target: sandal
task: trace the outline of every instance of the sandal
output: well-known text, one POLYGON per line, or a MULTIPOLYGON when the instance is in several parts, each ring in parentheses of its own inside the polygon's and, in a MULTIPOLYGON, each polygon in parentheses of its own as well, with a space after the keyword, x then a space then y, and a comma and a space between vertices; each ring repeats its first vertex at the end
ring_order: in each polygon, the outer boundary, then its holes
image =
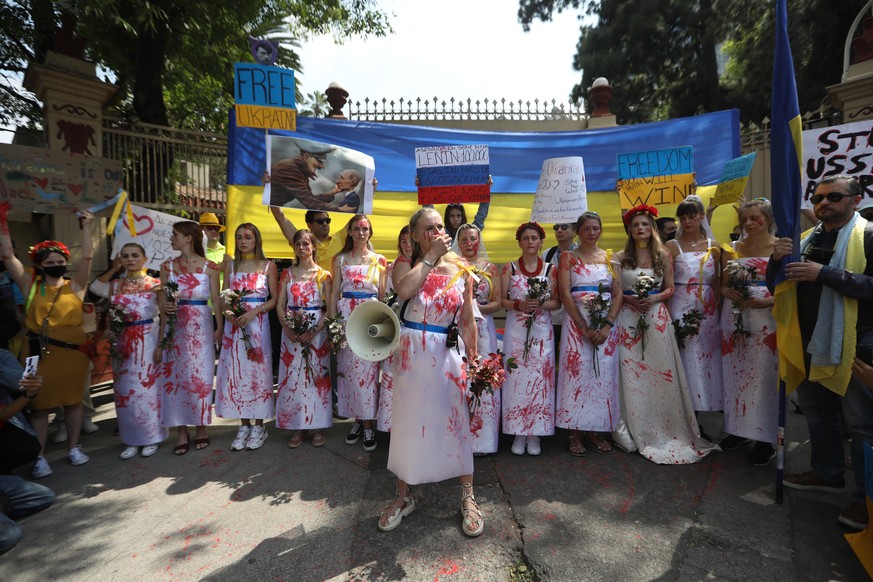
POLYGON ((570 435, 569 440, 569 453, 574 456, 583 457, 587 455, 587 450, 584 446, 582 442, 581 436, 577 433, 570 435))
POLYGON ((382 511, 377 526, 380 531, 387 532, 392 530, 398 527, 403 518, 411 514, 415 508, 415 502, 412 496, 410 487, 407 484, 406 489, 407 496, 401 493, 399 486, 396 485, 396 494, 394 499, 382 511), (399 499, 403 503, 400 506, 396 505, 399 499), (386 518, 384 526, 383 524, 383 518, 386 518))
POLYGON ((462 529, 465 534, 470 537, 476 537, 482 534, 484 530, 484 519, 473 493, 472 483, 462 484, 462 498, 461 503, 462 525, 462 529), (473 507, 467 507, 468 502, 473 507))
POLYGON ((323 431, 318 430, 313 433, 312 442, 313 447, 320 447, 324 445, 326 441, 326 438, 323 431))
POLYGON ((209 437, 200 437, 195 439, 195 450, 202 450, 206 448, 210 445, 210 441, 209 437))
POLYGON ((299 447, 303 443, 304 439, 304 431, 300 430, 296 430, 293 434, 291 438, 288 443, 288 447, 293 449, 299 447))
POLYGON ((173 450, 174 455, 179 456, 186 454, 189 450, 190 446, 189 436, 186 430, 185 434, 186 438, 186 442, 182 443, 177 443, 173 450))
POLYGON ((594 447, 597 452, 601 454, 608 454, 612 452, 612 445, 602 436, 595 432, 589 432, 587 435, 587 439, 590 445, 594 447))

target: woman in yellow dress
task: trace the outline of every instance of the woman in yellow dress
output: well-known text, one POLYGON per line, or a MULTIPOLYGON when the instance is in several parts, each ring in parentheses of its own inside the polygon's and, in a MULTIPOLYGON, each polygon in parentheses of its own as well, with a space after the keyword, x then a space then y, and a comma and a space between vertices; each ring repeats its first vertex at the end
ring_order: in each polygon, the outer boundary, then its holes
POLYGON ((29 257, 33 265, 34 275, 30 277, 20 260, 14 255, 7 220, 7 213, 11 207, 7 204, 0 206, 0 253, 10 275, 27 297, 25 320, 28 338, 26 355, 40 355, 39 372, 44 380, 43 387, 30 403, 32 422, 42 448, 32 473, 33 479, 49 476, 52 471, 43 455, 48 427, 48 415, 55 407, 64 406, 69 448, 68 457, 72 465, 81 465, 90 461, 78 443, 83 416, 82 387, 89 372, 89 358, 80 348, 86 339, 83 327, 83 299, 89 281, 93 252, 89 226, 94 216, 88 211, 80 213, 83 236, 80 264, 72 279, 65 279, 71 253, 63 242, 51 240, 42 241, 30 249, 29 257))

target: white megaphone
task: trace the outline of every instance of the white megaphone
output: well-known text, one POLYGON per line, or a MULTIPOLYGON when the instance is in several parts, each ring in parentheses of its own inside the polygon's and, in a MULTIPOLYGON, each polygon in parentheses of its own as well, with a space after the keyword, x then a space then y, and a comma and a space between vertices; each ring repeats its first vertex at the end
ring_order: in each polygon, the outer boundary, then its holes
POLYGON ((360 358, 369 361, 381 361, 388 357, 398 342, 400 335, 400 321, 393 309, 380 301, 369 301, 357 306, 349 316, 346 326, 346 338, 349 348, 360 358))

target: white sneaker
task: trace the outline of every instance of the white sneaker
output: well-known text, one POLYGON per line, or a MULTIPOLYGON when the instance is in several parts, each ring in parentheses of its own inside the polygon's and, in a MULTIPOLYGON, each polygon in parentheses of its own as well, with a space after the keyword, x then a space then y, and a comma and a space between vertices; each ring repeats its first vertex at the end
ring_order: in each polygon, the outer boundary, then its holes
POLYGON ((252 427, 248 425, 241 425, 238 430, 237 434, 230 447, 231 451, 238 451, 246 449, 246 442, 251 432, 252 427))
POLYGON ((99 430, 99 426, 93 422, 91 418, 87 416, 83 416, 81 431, 86 434, 93 434, 99 430))
POLYGON ((539 456, 541 453, 540 438, 537 436, 528 436, 526 440, 527 440, 527 454, 534 456, 539 456))
POLYGON ((43 456, 39 456, 33 469, 30 476, 34 479, 40 479, 48 476, 52 474, 52 470, 49 465, 47 461, 43 456))
POLYGON ((52 438, 52 444, 59 444, 67 441, 68 436, 66 427, 65 423, 61 423, 58 427, 58 429, 52 438))
POLYGON ((151 444, 153 445, 148 445, 143 447, 140 453, 143 458, 149 457, 153 455, 158 451, 159 445, 155 444, 151 444))
POLYGON ((138 447, 134 446, 128 446, 121 452, 120 457, 121 460, 126 460, 136 456, 139 451, 138 447))
POLYGON ((516 455, 524 455, 525 451, 526 437, 523 435, 516 435, 511 448, 511 452, 516 455))
POLYGON ((251 430, 251 432, 246 442, 246 448, 249 450, 255 450, 260 448, 264 443, 267 437, 267 431, 263 425, 256 425, 251 430))
POLYGON ((77 445, 68 451, 68 457, 72 465, 76 466, 86 464, 91 458, 82 451, 81 445, 77 445))

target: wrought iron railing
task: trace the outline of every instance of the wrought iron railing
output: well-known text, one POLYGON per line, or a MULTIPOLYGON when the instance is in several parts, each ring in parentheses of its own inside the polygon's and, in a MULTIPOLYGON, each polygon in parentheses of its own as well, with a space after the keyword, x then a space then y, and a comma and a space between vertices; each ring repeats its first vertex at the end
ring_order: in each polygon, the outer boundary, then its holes
POLYGON ((103 156, 120 161, 123 167, 124 187, 134 203, 151 208, 178 213, 211 211, 220 213, 225 209, 226 199, 227 138, 221 135, 173 128, 112 118, 105 118, 103 133, 103 156))
POLYGON ((348 101, 348 118, 354 120, 379 122, 462 121, 472 120, 481 121, 556 121, 563 120, 576 121, 588 118, 583 106, 572 103, 564 103, 553 99, 535 100, 479 99, 440 99, 436 97, 429 99, 417 98, 411 99, 373 99, 367 98, 362 101, 348 101))

